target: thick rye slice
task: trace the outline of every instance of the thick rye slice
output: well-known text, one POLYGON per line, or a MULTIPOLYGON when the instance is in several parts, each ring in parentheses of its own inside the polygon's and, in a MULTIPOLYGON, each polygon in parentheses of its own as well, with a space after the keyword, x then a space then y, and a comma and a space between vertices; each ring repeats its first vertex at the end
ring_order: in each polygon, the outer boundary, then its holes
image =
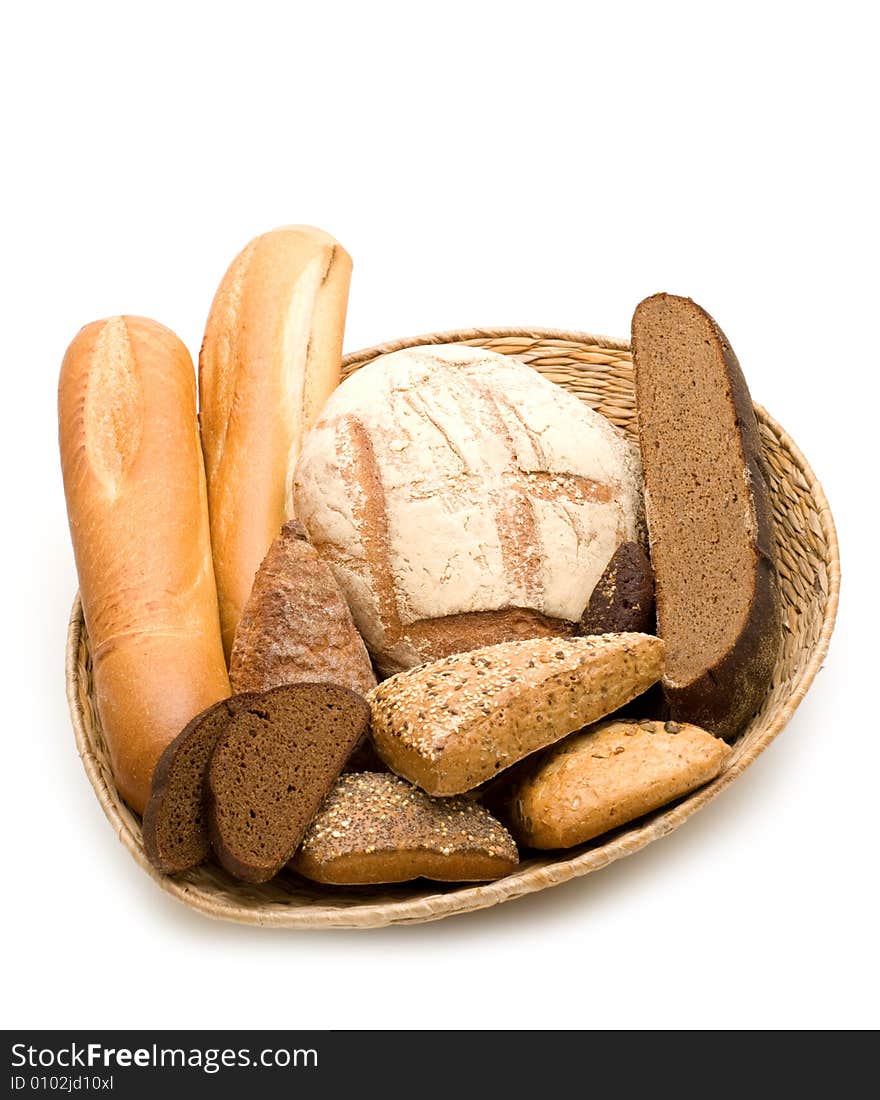
POLYGON ((330 788, 369 722, 369 709, 363 698, 346 688, 328 683, 284 685, 261 694, 256 705, 235 714, 215 747, 208 773, 209 832, 216 856, 225 869, 238 878, 254 883, 267 882, 291 858, 330 788))
POLYGON ((205 800, 206 777, 213 749, 235 713, 258 699, 257 695, 248 693, 220 701, 194 717, 163 753, 154 771, 150 797, 143 819, 143 837, 146 854, 155 867, 166 873, 176 873, 197 865, 210 856, 211 849, 205 800))
POLYGON ((639 304, 633 317, 632 332, 639 433, 645 481, 645 502, 655 586, 658 632, 668 645, 663 687, 674 716, 706 728, 730 741, 762 703, 770 684, 781 637, 781 617, 775 565, 775 542, 757 424, 749 392, 736 356, 715 320, 689 299, 659 293, 639 304))

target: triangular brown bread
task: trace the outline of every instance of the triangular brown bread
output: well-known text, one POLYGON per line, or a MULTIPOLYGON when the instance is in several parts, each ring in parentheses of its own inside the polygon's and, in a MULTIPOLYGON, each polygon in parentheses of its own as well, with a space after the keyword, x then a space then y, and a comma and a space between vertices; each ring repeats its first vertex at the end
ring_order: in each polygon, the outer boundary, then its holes
POLYGON ((455 655, 406 671, 386 680, 370 693, 373 744, 389 768, 433 795, 444 796, 467 792, 530 754, 616 710, 658 680, 662 674, 664 646, 660 639, 635 632, 572 639, 544 638, 502 643, 455 655))
POLYGON ((196 866, 209 856, 211 851, 205 802, 205 788, 208 767, 213 749, 232 717, 239 709, 255 704, 259 695, 243 694, 216 703, 193 718, 162 754, 153 774, 151 795, 143 817, 143 839, 147 858, 161 871, 171 874, 196 866))
POLYGON ((218 860, 233 876, 255 884, 267 881, 292 857, 303 835, 359 738, 366 732, 370 712, 362 696, 336 684, 288 684, 261 694, 257 705, 239 711, 229 723, 214 750, 208 773, 208 804, 211 841, 218 860))
POLYGON ((465 798, 434 798, 398 777, 384 773, 367 772, 340 776, 308 829, 293 864, 296 871, 317 882, 341 885, 399 882, 421 877, 444 882, 483 881, 495 879, 515 869, 519 857, 512 837, 484 806, 465 798))
POLYGON ((349 608, 329 566, 320 559, 302 524, 292 520, 285 523, 278 537, 274 540, 257 573, 252 590, 236 628, 230 663, 230 678, 235 691, 264 691, 287 682, 333 682, 364 694, 377 684, 366 647, 356 628, 349 608))
POLYGON ((658 632, 668 646, 663 686, 674 717, 696 724, 732 740, 760 705, 770 685, 781 634, 781 615, 775 564, 775 542, 757 422, 746 382, 731 346, 713 318, 690 299, 660 293, 639 303, 632 321, 632 337, 639 433, 644 473, 646 514, 655 584, 658 632))

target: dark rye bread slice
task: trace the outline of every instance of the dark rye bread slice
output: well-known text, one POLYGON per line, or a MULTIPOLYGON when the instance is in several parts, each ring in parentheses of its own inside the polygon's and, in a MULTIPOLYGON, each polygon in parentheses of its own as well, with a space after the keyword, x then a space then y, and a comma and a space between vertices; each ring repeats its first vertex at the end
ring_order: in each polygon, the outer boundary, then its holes
POLYGON ((222 866, 237 878, 254 883, 266 882, 293 856, 306 829, 360 737, 368 730, 369 708, 362 697, 344 687, 327 683, 299 683, 279 686, 260 695, 257 705, 239 711, 230 721, 214 749, 208 772, 208 802, 210 835, 215 854, 222 866))
POLYGON ((640 303, 633 316, 632 337, 639 433, 645 483, 645 502, 655 586, 658 632, 668 646, 663 686, 673 715, 732 740, 760 705, 769 687, 781 637, 781 615, 775 564, 775 542, 758 428, 749 392, 735 354, 715 321, 690 299, 660 293, 640 303))
POLYGON ((245 693, 220 701, 194 717, 162 754, 153 774, 150 798, 143 817, 143 840, 148 860, 161 871, 171 874, 196 866, 207 858, 211 852, 205 801, 206 776, 213 749, 234 714, 242 708, 252 704, 260 697, 256 694, 245 693))
POLYGON ((593 592, 581 619, 580 628, 583 635, 600 635, 606 633, 652 633, 654 625, 654 588, 653 573, 647 556, 638 542, 622 542, 611 558, 593 592))

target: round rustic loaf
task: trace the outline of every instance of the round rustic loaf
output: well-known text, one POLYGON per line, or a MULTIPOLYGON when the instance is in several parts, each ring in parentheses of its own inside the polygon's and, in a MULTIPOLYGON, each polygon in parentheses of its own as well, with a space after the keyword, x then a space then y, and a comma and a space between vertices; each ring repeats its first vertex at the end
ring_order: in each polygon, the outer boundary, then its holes
POLYGON ((331 565, 379 670, 386 675, 455 652, 518 638, 572 633, 615 549, 640 535, 640 469, 636 450, 605 418, 519 360, 476 348, 443 345, 409 349, 381 357, 349 378, 331 396, 304 444, 294 477, 294 510, 322 557, 331 565))

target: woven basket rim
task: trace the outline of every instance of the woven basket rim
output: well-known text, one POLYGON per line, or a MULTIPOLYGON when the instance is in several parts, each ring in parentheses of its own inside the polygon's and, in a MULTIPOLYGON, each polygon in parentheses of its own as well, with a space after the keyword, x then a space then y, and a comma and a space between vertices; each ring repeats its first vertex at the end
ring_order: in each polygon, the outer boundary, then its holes
MULTIPOLYGON (((556 861, 529 867, 528 861, 515 872, 495 882, 471 885, 427 897, 365 903, 346 907, 320 904, 293 907, 271 902, 259 908, 230 903, 192 888, 186 882, 160 873, 148 862, 130 821, 121 813, 118 795, 110 786, 89 743, 80 694, 77 660, 84 625, 79 592, 75 596, 68 626, 65 669, 67 699, 77 747, 84 768, 104 812, 121 842, 138 864, 165 892, 210 917, 267 927, 303 929, 381 927, 389 924, 422 922, 486 907, 577 878, 638 850, 654 840, 665 836, 729 786, 784 728, 811 685, 827 654, 838 608, 840 579, 839 547, 833 518, 823 489, 798 445, 767 411, 756 404, 756 417, 778 437, 794 461, 815 505, 827 548, 828 595, 824 606, 820 633, 789 697, 766 726, 739 753, 735 752, 725 770, 712 782, 633 827, 629 827, 572 857, 563 855, 556 861)), ((536 327, 459 329, 398 339, 345 355, 343 368, 380 355, 421 344, 459 343, 506 337, 556 341, 628 353, 629 341, 571 331, 536 327)))

